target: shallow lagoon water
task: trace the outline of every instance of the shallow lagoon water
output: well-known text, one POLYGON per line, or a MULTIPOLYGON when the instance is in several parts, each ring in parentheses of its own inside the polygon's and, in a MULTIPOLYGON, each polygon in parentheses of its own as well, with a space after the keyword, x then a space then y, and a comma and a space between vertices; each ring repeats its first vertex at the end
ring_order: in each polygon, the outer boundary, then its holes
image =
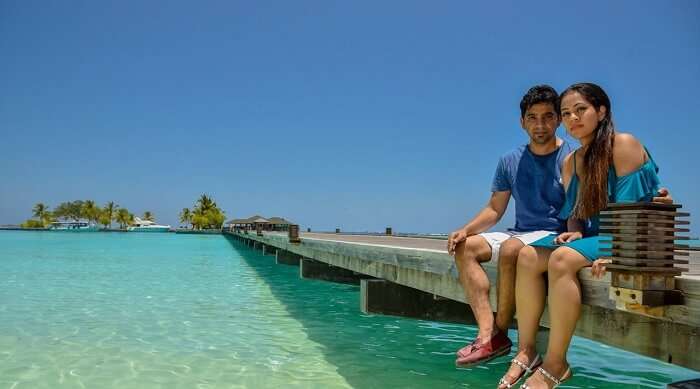
MULTIPOLYGON (((475 327, 363 314, 359 310, 359 287, 299 279, 297 267, 273 264, 275 259, 219 236, 133 233, 73 233, 4 231, 0 233, 0 388, 247 388, 288 387, 313 388, 416 388, 493 387, 506 369, 509 358, 502 358, 475 369, 458 370, 453 367, 454 351, 474 337, 475 327)), ((592 388, 658 388, 672 381, 697 377, 698 373, 576 337, 569 355, 577 376, 565 387, 592 388)))

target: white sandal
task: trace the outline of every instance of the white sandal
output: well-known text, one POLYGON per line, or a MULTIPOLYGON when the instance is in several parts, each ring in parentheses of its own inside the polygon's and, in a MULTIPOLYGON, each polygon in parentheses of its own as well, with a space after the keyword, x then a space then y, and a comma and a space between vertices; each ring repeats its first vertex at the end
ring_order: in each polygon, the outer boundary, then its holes
POLYGON ((506 381, 506 376, 502 377, 497 385, 505 385, 507 389, 513 388, 520 380, 532 373, 535 368, 542 364, 542 360, 539 354, 536 354, 529 366, 520 361, 515 358, 512 359, 511 363, 519 366, 522 370, 521 374, 517 377, 515 381, 511 382, 510 383, 506 381))
MULTIPOLYGON (((569 366, 559 379, 556 378, 550 373, 541 367, 536 370, 538 372, 555 384, 552 388, 553 389, 557 387, 562 383, 569 379, 572 375, 571 369, 569 366)), ((519 389, 531 389, 527 383, 524 383, 519 389)))

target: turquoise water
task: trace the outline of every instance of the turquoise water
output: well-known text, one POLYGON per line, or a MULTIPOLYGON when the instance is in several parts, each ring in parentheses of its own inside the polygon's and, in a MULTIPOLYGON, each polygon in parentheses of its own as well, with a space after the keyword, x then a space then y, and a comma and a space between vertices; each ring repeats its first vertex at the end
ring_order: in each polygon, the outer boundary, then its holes
MULTIPOLYGON (((221 236, 158 234, 23 232, 0 232, 0 388, 265 388, 270 387, 331 388, 414 388, 493 387, 507 367, 507 357, 473 369, 457 371, 453 366, 454 352, 475 335, 474 327, 360 314, 358 287, 299 279, 297 267, 274 264, 274 258, 235 244, 221 236)), ((655 388, 672 381, 696 377, 698 373, 576 338, 569 355, 577 376, 566 387, 593 388, 655 388)))

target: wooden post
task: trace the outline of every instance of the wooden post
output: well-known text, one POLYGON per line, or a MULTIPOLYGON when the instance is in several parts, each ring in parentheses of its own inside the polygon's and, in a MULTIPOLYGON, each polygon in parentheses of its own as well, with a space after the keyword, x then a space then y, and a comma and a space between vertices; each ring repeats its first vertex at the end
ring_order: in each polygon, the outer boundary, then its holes
POLYGON ((290 243, 300 243, 301 241, 299 237, 299 225, 295 224, 291 224, 293 225, 289 225, 288 234, 288 238, 290 243))
POLYGON ((600 235, 607 238, 600 250, 611 263, 605 266, 611 273, 611 286, 609 290, 609 296, 620 310, 635 312, 650 316, 658 316, 663 315, 665 305, 682 304, 683 299, 682 292, 675 289, 675 277, 688 269, 675 266, 688 263, 688 245, 676 244, 678 240, 688 240, 688 236, 681 236, 676 233, 689 233, 689 228, 678 228, 679 225, 688 225, 690 221, 676 220, 680 217, 688 217, 688 213, 676 212, 682 205, 674 204, 646 203, 611 203, 600 215, 600 235))

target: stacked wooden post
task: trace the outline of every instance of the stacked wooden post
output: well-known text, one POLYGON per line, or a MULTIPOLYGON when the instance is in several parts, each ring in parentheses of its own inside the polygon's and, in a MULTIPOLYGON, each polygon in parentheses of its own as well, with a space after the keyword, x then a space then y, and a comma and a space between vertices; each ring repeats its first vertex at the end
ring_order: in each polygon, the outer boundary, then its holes
POLYGON ((688 236, 679 234, 690 232, 688 228, 678 227, 689 225, 689 221, 677 219, 688 217, 688 213, 677 212, 681 205, 675 204, 645 203, 611 203, 600 215, 600 235, 609 238, 602 245, 604 258, 612 260, 606 267, 611 273, 611 285, 608 297, 615 301, 618 309, 637 312, 656 316, 662 314, 662 309, 648 309, 668 305, 682 304, 682 292, 675 289, 675 278, 688 269, 676 266, 688 263, 688 245, 675 243, 679 241, 689 240, 688 236))
POLYGON ((291 224, 290 226, 289 224, 288 234, 288 238, 290 243, 300 243, 301 241, 299 237, 299 225, 295 224, 291 224))

